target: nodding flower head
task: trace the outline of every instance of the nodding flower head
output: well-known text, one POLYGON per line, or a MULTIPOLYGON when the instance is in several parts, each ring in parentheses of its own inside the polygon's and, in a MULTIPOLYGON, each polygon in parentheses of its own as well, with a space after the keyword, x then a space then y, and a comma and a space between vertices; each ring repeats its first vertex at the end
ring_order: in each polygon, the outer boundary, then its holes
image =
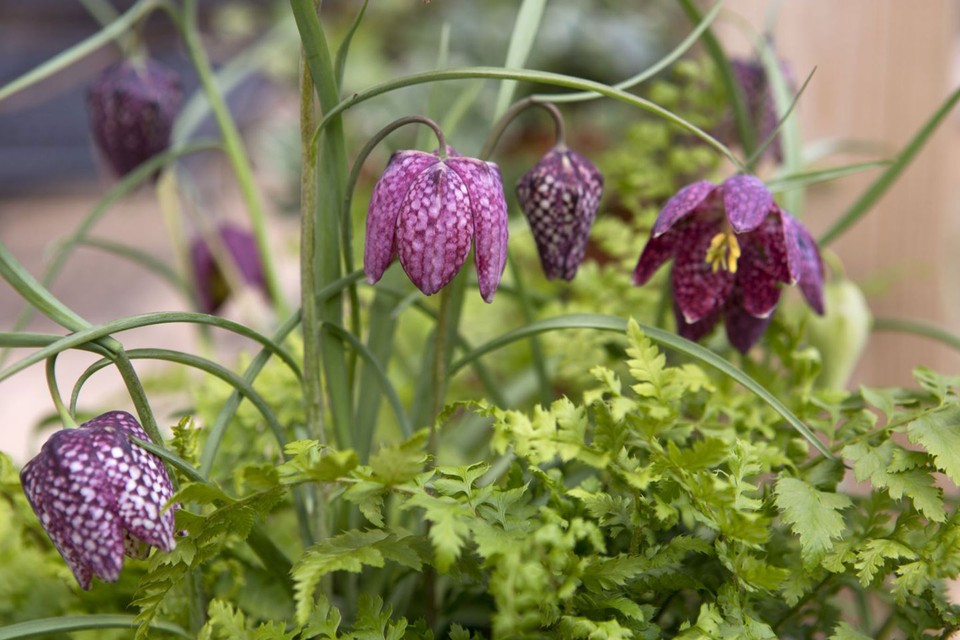
POLYGON ((116 411, 103 414, 77 428, 58 431, 44 444, 39 454, 25 465, 20 474, 23 489, 41 524, 68 565, 82 589, 89 589, 93 575, 109 583, 118 579, 126 555, 144 558, 152 546, 171 552, 174 546, 174 517, 172 509, 160 513, 173 494, 171 481, 160 459, 129 441, 129 435, 147 440, 145 432, 133 416, 126 412, 116 411))
POLYGON ((689 339, 698 340, 709 332, 723 315, 729 341, 744 354, 764 334, 781 294, 780 284, 797 284, 811 307, 819 314, 823 313, 823 268, 818 248, 807 230, 789 214, 777 207, 771 194, 758 178, 741 174, 728 179, 718 186, 706 181, 699 181, 683 188, 667 202, 659 215, 634 271, 634 281, 638 286, 646 283, 662 264, 673 257, 672 284, 674 307, 679 333, 689 339))
MULTIPOLYGON (((190 249, 190 257, 200 309, 205 313, 212 314, 217 312, 229 297, 230 288, 209 245, 203 238, 199 236, 192 241, 190 249)), ((266 295, 267 291, 263 266, 254 236, 244 229, 228 223, 220 224, 217 231, 221 243, 226 252, 222 259, 231 260, 238 274, 246 284, 261 291, 266 295)))
POLYGON ((125 61, 107 68, 87 90, 87 106, 91 131, 95 143, 114 174, 123 177, 144 162, 168 148, 174 121, 180 109, 182 96, 179 78, 175 73, 153 60, 125 61))
POLYGON ((517 182, 517 197, 521 208, 528 220, 535 240, 546 278, 572 280, 585 254, 589 233, 594 220, 603 190, 603 176, 590 161, 561 144, 554 147, 529 171, 517 182))
POLYGON ((485 302, 491 302, 501 279, 507 256, 507 213, 500 171, 496 164, 462 156, 448 148, 447 157, 442 160, 438 154, 411 150, 394 153, 374 189, 368 211, 365 241, 364 266, 368 283, 376 283, 397 255, 409 279, 426 295, 432 295, 448 284, 462 268, 473 242, 480 292, 485 302))

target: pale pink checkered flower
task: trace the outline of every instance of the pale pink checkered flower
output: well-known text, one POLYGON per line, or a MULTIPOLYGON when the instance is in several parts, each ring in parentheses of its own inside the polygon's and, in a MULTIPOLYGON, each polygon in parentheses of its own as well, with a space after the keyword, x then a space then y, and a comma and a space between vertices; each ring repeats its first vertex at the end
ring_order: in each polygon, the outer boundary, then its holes
POLYGON ((484 301, 491 302, 498 286, 505 266, 507 245, 507 214, 501 176, 497 164, 459 155, 449 148, 448 157, 441 159, 438 154, 409 150, 395 153, 375 187, 368 210, 365 242, 364 265, 368 283, 376 283, 397 255, 407 276, 425 295, 432 295, 448 284, 461 269, 473 244, 480 291, 484 301))
POLYGON ((174 546, 174 517, 172 509, 160 513, 173 494, 171 481, 161 459, 130 442, 129 435, 147 440, 147 435, 133 416, 126 412, 114 411, 98 416, 77 428, 58 431, 44 444, 39 454, 24 466, 20 475, 24 492, 42 525, 83 589, 89 590, 93 575, 111 583, 119 578, 125 555, 144 558, 152 546, 171 552, 174 546))

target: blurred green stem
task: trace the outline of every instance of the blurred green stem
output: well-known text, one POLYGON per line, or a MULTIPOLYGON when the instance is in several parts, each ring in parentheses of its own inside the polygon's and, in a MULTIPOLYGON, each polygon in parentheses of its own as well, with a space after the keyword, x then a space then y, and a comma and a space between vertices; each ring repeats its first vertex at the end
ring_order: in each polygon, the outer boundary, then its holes
POLYGON ((266 217, 254 180, 252 168, 244 148, 239 131, 226 103, 217 86, 212 67, 201 42, 197 18, 197 0, 184 0, 182 12, 169 11, 180 31, 186 47, 223 138, 224 149, 236 177, 241 194, 247 209, 263 266, 267 289, 277 317, 289 316, 283 297, 267 234, 266 217))
POLYGON ((56 364, 57 356, 56 354, 46 359, 46 377, 48 388, 50 392, 52 400, 64 426, 68 428, 78 428, 78 425, 71 414, 62 399, 56 377, 56 364))

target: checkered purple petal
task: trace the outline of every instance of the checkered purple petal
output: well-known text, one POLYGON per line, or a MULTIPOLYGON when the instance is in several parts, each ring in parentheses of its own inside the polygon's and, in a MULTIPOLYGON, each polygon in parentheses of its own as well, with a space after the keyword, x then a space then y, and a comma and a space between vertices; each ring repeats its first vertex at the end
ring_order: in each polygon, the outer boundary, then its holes
POLYGON ((668 200, 655 221, 652 231, 652 238, 661 236, 673 227, 676 223, 690 214, 704 203, 716 187, 710 181, 699 181, 684 187, 668 200))
POLYGON ((719 188, 722 195, 723 204, 727 219, 734 231, 739 234, 751 231, 761 224, 774 207, 773 196, 760 179, 750 175, 737 175, 725 180, 719 188))

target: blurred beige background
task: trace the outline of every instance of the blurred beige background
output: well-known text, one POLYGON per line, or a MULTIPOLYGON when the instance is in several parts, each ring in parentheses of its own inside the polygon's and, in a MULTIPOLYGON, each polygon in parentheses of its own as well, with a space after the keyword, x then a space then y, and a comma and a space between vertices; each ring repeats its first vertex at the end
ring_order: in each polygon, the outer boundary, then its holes
MULTIPOLYGON (((799 113, 804 143, 830 138, 877 140, 895 151, 904 145, 960 83, 960 3, 955 0, 783 0, 776 23, 775 44, 782 57, 791 62, 799 83, 816 67, 816 74, 801 99, 799 113)), ((870 305, 876 317, 911 318, 930 322, 960 334, 960 110, 956 107, 914 162, 870 213, 830 247, 840 255, 851 278, 867 286, 870 305)), ((901 334, 874 333, 852 381, 870 385, 910 384, 910 371, 920 363, 945 373, 960 372, 960 354, 936 342, 901 334)), ((875 171, 823 185, 808 192, 805 220, 815 235, 827 228, 879 174, 875 171)), ((740 15, 761 32, 773 3, 767 0, 727 0, 725 10, 740 15)), ((725 19, 718 29, 732 50, 748 53, 751 45, 737 21, 725 19)), ((849 162, 864 161, 863 157, 848 156, 849 162)))

